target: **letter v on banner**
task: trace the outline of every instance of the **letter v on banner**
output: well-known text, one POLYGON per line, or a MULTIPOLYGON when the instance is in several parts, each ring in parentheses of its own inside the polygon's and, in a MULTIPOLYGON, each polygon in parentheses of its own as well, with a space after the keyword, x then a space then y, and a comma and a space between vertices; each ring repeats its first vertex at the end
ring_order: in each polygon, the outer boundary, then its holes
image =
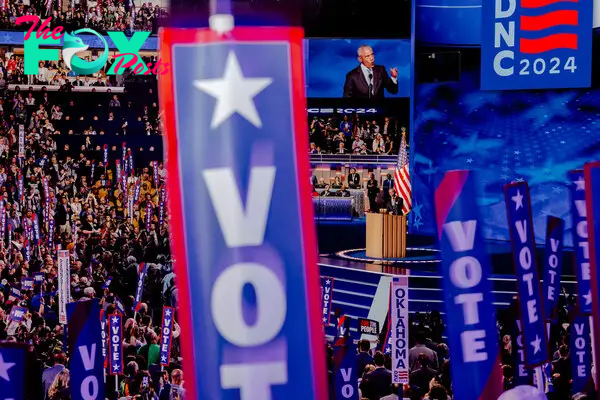
POLYGON ((295 28, 236 27, 224 37, 208 29, 165 29, 161 31, 161 59, 170 64, 172 73, 161 75, 159 95, 165 118, 168 159, 169 203, 180 300, 178 322, 186 335, 181 336, 185 372, 191 377, 186 384, 187 398, 234 399, 321 399, 327 396, 323 328, 323 304, 320 296, 313 217, 309 183, 305 176, 309 163, 305 149, 308 145, 303 76, 302 30, 295 28), (246 286, 253 286, 254 296, 245 296, 246 286), (285 202, 273 201, 284 196, 285 202))
POLYGON ((535 240, 533 228, 533 221, 531 210, 529 188, 526 182, 511 183, 504 186, 508 222, 512 245, 519 298, 519 310, 523 333, 523 345, 525 352, 525 363, 529 368, 547 363, 549 359, 546 328, 541 288, 537 270, 535 252, 535 240))
POLYGON ((497 399, 503 390, 495 311, 491 284, 489 280, 491 265, 489 257, 485 251, 485 245, 481 231, 481 222, 476 201, 475 180, 472 173, 468 171, 451 171, 446 173, 435 193, 436 218, 441 249, 445 301, 447 309, 449 345, 453 364, 452 377, 454 395, 456 399, 477 399, 482 400, 497 399))
MULTIPOLYGON (((583 187, 584 194, 585 192, 587 233, 587 242, 589 245, 590 280, 591 300, 593 310, 592 327, 592 350, 593 364, 597 366, 600 365, 600 355, 597 346, 600 341, 600 307, 598 299, 600 299, 600 283, 599 285, 600 275, 598 272, 599 256, 598 250, 600 245, 600 162, 594 162, 585 164, 583 182, 578 185, 583 187)), ((595 381, 600 383, 600 368, 596 367, 595 372, 596 377, 595 381)))

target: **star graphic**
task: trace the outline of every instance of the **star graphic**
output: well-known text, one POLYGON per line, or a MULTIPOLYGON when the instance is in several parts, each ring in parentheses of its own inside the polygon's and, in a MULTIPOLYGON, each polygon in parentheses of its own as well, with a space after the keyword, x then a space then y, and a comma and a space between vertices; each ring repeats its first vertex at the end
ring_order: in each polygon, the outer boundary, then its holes
POLYGON ((423 206, 419 203, 417 203, 413 206, 412 211, 415 215, 415 219, 422 219, 422 216, 421 211, 423 206))
POLYGON ((2 353, 0 353, 0 377, 7 381, 8 382, 10 382, 10 378, 8 374, 8 370, 17 364, 13 363, 5 362, 2 356, 2 353))
POLYGON ((323 317, 323 323, 327 323, 327 317, 323 317))
POLYGON ((566 141, 562 140, 559 142, 562 144, 566 144, 566 141))
POLYGON ((171 316, 172 312, 170 309, 166 309, 165 312, 165 316, 171 316))
POLYGON ((161 355, 161 362, 165 363, 167 361, 167 357, 163 355, 162 357, 161 355))
POLYGON ((539 336, 540 335, 536 335, 536 339, 535 340, 530 342, 534 350, 533 349, 535 355, 536 353, 541 351, 541 340, 539 336))
POLYGON ((414 223, 413 224, 418 230, 423 224, 421 219, 415 219, 414 223))
POLYGON ((552 192, 554 193, 558 193, 558 194, 562 193, 562 188, 557 186, 553 187, 552 188, 552 192))
POLYGON ((578 191, 582 190, 583 192, 585 189, 585 181, 583 177, 581 176, 580 176, 577 181, 572 182, 577 186, 576 190, 578 191))
POLYGON ((585 305, 587 305, 591 304, 592 299, 591 290, 588 290, 588 293, 581 296, 585 299, 585 305))
POLYGON ((521 195, 520 190, 517 190, 517 194, 516 195, 511 197, 512 201, 516 202, 515 203, 515 210, 519 210, 518 209, 523 207, 523 195, 521 195))
POLYGON ((331 282, 330 278, 329 280, 328 278, 326 281, 326 284, 330 284, 331 282))
POLYGON ((120 369, 120 365, 118 364, 114 364, 113 367, 113 371, 118 371, 120 369))
POLYGON ((549 209, 545 208, 540 211, 540 215, 544 217, 549 216, 551 211, 549 209))
POLYGON ((194 86, 198 89, 208 94, 217 99, 217 103, 213 115, 211 123, 211 128, 216 129, 225 121, 234 114, 237 113, 258 128, 262 127, 262 122, 255 105, 253 98, 273 82, 271 78, 244 78, 238 61, 234 52, 230 51, 226 63, 224 76, 222 78, 198 80, 194 81, 194 86))
POLYGON ((118 324, 119 322, 119 320, 115 315, 112 319, 113 324, 118 324))
POLYGON ((522 153, 518 150, 517 150, 513 152, 515 153, 514 154, 518 156, 519 155, 522 153))
POLYGON ((501 179, 506 180, 510 179, 509 178, 509 176, 505 174, 503 174, 502 176, 501 174, 501 179))
POLYGON ((468 163, 472 163, 474 160, 471 158, 469 158, 465 161, 468 163))

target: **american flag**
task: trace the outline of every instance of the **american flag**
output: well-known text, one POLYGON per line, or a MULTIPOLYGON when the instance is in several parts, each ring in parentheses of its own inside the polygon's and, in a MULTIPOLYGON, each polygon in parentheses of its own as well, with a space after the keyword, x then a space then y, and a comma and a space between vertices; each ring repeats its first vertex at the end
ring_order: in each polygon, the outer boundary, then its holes
POLYGON ((394 186, 397 193, 403 200, 403 212, 405 215, 412 209, 412 189, 410 180, 409 163, 405 134, 403 134, 398 158, 398 162, 394 174, 394 186))

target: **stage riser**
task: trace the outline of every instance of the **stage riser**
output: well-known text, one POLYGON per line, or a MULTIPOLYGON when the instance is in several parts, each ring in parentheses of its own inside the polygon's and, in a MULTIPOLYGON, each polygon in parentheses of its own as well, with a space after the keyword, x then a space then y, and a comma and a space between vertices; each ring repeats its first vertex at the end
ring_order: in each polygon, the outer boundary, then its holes
MULTIPOLYGON (((333 297, 333 303, 331 311, 331 324, 326 329, 326 335, 335 336, 336 330, 333 312, 339 307, 345 314, 355 318, 367 318, 374 301, 386 302, 390 291, 383 292, 381 290, 386 283, 389 288, 390 275, 347 268, 331 266, 320 264, 320 275, 334 278, 333 297), (379 294, 377 292, 377 287, 381 287, 379 294)), ((424 276, 412 275, 409 279, 409 310, 411 314, 436 310, 440 312, 445 321, 445 308, 441 276, 432 275, 424 276)), ((494 295, 494 304, 500 308, 506 307, 516 295, 516 281, 509 276, 497 276, 492 278, 494 295)), ((576 283, 573 276, 563 277, 562 285, 569 294, 574 293, 576 289, 576 283)), ((351 330, 352 339, 359 340, 360 336, 356 330, 356 321, 354 321, 351 330)), ((383 327, 383 318, 379 323, 383 327)))

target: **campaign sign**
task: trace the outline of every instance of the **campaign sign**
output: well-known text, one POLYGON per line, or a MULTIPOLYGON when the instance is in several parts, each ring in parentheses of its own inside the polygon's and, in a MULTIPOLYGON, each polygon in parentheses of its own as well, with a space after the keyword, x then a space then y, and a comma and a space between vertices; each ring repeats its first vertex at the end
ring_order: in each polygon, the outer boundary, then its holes
POLYGON ((519 296, 519 306, 524 338, 525 358, 526 364, 529 368, 543 364, 549 360, 546 326, 540 283, 537 270, 535 252, 535 241, 531 211, 529 188, 527 182, 511 183, 504 187, 507 215, 517 279, 517 284, 519 296))
POLYGON ((502 383, 495 311, 491 284, 489 278, 491 274, 490 259, 485 250, 485 244, 482 234, 483 224, 480 218, 476 201, 475 178, 470 171, 449 171, 445 175, 435 193, 436 216, 442 256, 442 264, 445 301, 447 309, 447 329, 452 360, 452 377, 454 397, 458 399, 496 399, 502 391, 502 383))
POLYGON ((160 350, 160 366, 168 366, 169 364, 171 350, 173 329, 174 319, 174 312, 173 308, 165 306, 163 308, 162 323, 161 327, 160 350))
POLYGON ((560 296, 561 286, 560 286, 562 270, 562 261, 564 240, 564 220, 560 218, 552 216, 548 216, 547 221, 546 240, 544 258, 543 287, 543 292, 545 309, 545 313, 547 321, 556 322, 558 317, 557 313, 558 297, 560 296))
POLYGON ((577 300, 580 313, 587 315, 592 314, 592 288, 590 262, 590 249, 588 241, 588 228, 586 201, 586 186, 583 171, 569 171, 568 175, 572 184, 570 188, 571 200, 571 212, 572 222, 573 244, 575 255, 575 265, 577 281, 577 300))
POLYGON ((487 90, 540 89, 589 87, 591 83, 593 0, 562 1, 556 0, 523 0, 517 1, 490 0, 482 2, 481 73, 481 89, 487 90))
POLYGON ((58 282, 59 304, 59 322, 66 325, 67 321, 66 304, 71 301, 70 288, 71 288, 70 281, 70 266, 69 251, 65 250, 58 250, 58 282))
POLYGON ((570 325, 570 342, 569 346, 572 372, 572 393, 582 392, 586 390, 591 378, 592 355, 590 329, 590 317, 585 315, 578 315, 570 325))
POLYGON ((165 117, 167 145, 169 196, 176 270, 181 298, 179 322, 185 335, 181 336, 187 392, 190 398, 228 399, 322 399, 327 393, 321 304, 309 181, 305 178, 309 166, 302 58, 302 30, 298 28, 238 27, 223 37, 208 29, 164 29, 161 33, 161 59, 171 64, 173 73, 161 76, 159 94, 165 117))
POLYGON ((521 321, 517 319, 514 323, 511 338, 512 338, 513 360, 514 369, 513 370, 513 377, 515 386, 524 385, 531 385, 533 381, 532 369, 527 368, 525 361, 525 352, 523 342, 523 333, 521 321))
POLYGON ((392 304, 391 333, 392 341, 392 383, 400 383, 404 384, 409 382, 409 366, 408 362, 409 342, 409 332, 408 287, 408 277, 404 276, 402 277, 394 277, 391 284, 392 294, 392 304))
POLYGON ((334 346, 338 346, 342 345, 347 342, 350 335, 350 328, 351 318, 350 318, 343 314, 342 314, 337 317, 336 332, 336 336, 334 339, 334 346))
POLYGON ((361 334, 374 335, 379 335, 379 322, 375 320, 366 319, 362 318, 359 318, 358 321, 359 327, 359 331, 361 334))
POLYGON ((321 299, 323 311, 323 324, 328 326, 330 322, 330 318, 332 302, 333 289, 334 279, 327 277, 321 277, 321 288, 322 297, 321 299))
POLYGON ((24 307, 17 306, 13 306, 11 309, 9 316, 9 320, 12 321, 19 323, 19 322, 23 321, 24 318, 28 310, 24 307))
POLYGON ((144 286, 144 282, 147 272, 147 264, 143 262, 138 265, 138 279, 135 296, 134 301, 134 311, 139 311, 141 304, 144 286))
POLYGON ((69 368, 70 374, 71 400, 105 399, 104 388, 104 361, 102 355, 102 340, 100 328, 100 321, 98 317, 100 310, 99 299, 92 300, 75 302, 67 304, 67 329, 68 333, 67 337, 69 353, 71 355, 69 368))
POLYGON ((335 347, 334 352, 334 380, 335 400, 358 400, 358 388, 357 365, 357 357, 356 346, 349 340, 345 345, 335 347))
POLYGON ((33 279, 35 284, 42 284, 44 280, 44 272, 35 272, 33 275, 33 279))
POLYGON ((27 350, 27 345, 8 342, 4 341, 0 343, 0 373, 0 399, 5 400, 21 400, 25 399, 25 378, 27 350))
POLYGON ((33 290, 34 286, 34 280, 33 278, 23 277, 21 279, 21 289, 24 290, 33 290))
POLYGON ((108 337, 107 320, 106 313, 104 309, 100 309, 100 329, 101 335, 102 351, 103 367, 106 368, 108 364, 108 337))
MULTIPOLYGON (((585 176, 584 182, 579 184, 583 186, 586 197, 585 206, 585 213, 587 217, 587 226, 576 226, 577 234, 584 234, 583 229, 589 236, 589 240, 584 240, 583 235, 579 235, 579 246, 585 246, 585 250, 589 250, 589 258, 591 277, 590 285, 593 299, 592 304, 594 316, 593 321, 592 332, 596 349, 594 356, 593 364, 597 366, 600 365, 600 352, 597 347, 600 343, 600 318, 598 318, 600 311, 600 307, 598 299, 600 299, 600 274, 598 274, 600 241, 600 162, 586 163, 584 169, 585 176)), ((596 379, 600 378, 600 368, 595 368, 596 379)), ((582 207, 581 203, 578 203, 577 210, 582 207)), ((582 255, 586 255, 584 251, 582 255)))
POLYGON ((110 357, 109 366, 109 373, 116 375, 123 372, 123 350, 122 341, 123 343, 122 334, 122 315, 116 313, 108 315, 109 331, 109 353, 110 357))
POLYGON ((11 296, 13 300, 17 299, 20 300, 22 299, 22 295, 21 290, 16 287, 12 286, 10 286, 9 293, 9 299, 11 299, 11 296))

